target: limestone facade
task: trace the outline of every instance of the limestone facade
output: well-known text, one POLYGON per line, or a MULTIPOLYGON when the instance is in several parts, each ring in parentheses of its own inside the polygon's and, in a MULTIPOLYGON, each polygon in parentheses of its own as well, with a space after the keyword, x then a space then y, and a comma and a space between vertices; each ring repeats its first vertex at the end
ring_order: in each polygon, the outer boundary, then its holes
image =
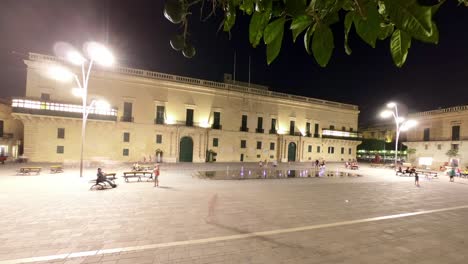
POLYGON ((0 155, 6 156, 10 157, 6 160, 13 159, 18 157, 20 151, 20 147, 22 143, 23 131, 23 125, 19 120, 15 120, 12 115, 12 111, 11 104, 8 100, 1 100, 0 103, 0 155))
MULTIPOLYGON (((88 101, 104 99, 113 107, 110 111, 91 107, 86 131, 85 160, 111 160, 129 162, 146 159, 154 161, 157 155, 162 162, 176 162, 183 161, 204 162, 211 160, 222 162, 237 162, 242 160, 248 162, 269 161, 285 162, 289 160, 301 161, 318 160, 336 161, 354 159, 361 134, 357 133, 359 111, 358 106, 274 92, 268 90, 190 78, 136 69, 117 67, 106 69, 96 67, 91 74, 88 101)), ((26 97, 13 99, 14 116, 24 124, 24 151, 31 161, 61 162, 79 160, 81 136, 81 100, 70 93, 75 84, 71 82, 58 82, 47 77, 47 70, 50 66, 64 63, 55 57, 31 53, 26 62, 27 68, 26 97)))
POLYGON ((416 153, 409 158, 417 161, 422 157, 432 158, 433 162, 432 168, 438 168, 451 158, 445 154, 451 149, 458 149, 458 156, 454 158, 459 159, 461 165, 464 167, 468 165, 468 106, 457 106, 455 107, 447 108, 410 114, 409 118, 418 121, 418 127, 410 129, 407 133, 407 142, 403 143, 410 149, 415 149, 416 153))

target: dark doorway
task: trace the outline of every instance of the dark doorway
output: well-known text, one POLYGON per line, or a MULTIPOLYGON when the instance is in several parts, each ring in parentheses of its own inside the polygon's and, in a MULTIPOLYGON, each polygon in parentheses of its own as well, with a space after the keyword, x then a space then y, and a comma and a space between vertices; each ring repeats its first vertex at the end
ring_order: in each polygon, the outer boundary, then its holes
POLYGON ((188 137, 182 137, 180 141, 179 161, 180 162, 192 162, 193 160, 193 142, 192 138, 188 137))

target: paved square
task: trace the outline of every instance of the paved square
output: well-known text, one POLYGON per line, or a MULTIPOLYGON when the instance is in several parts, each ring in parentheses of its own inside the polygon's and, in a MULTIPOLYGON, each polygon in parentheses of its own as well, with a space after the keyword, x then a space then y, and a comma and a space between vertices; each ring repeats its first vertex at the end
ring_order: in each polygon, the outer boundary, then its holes
MULTIPOLYGON (((194 175, 197 170, 225 170, 228 165, 231 170, 240 167, 236 164, 162 165, 161 188, 154 188, 152 182, 135 182, 125 183, 120 175, 126 168, 105 169, 116 171, 119 175, 117 188, 100 191, 89 191, 89 180, 95 178, 95 170, 86 170, 87 178, 79 179, 77 169, 65 168, 64 174, 49 174, 45 172, 38 176, 14 176, 18 165, 7 164, 0 167, 0 264, 13 263, 256 263, 465 263, 468 258, 465 241, 468 233, 468 180, 458 179, 451 184, 444 175, 435 180, 420 177, 421 187, 415 187, 413 178, 397 177, 389 170, 363 167, 358 171, 363 177, 327 177, 217 181, 200 179, 194 175)), ((341 164, 330 164, 328 171, 346 171, 341 164)), ((282 168, 304 167, 304 164, 280 164, 282 168)), ((245 167, 255 171, 257 165, 251 164, 245 167)))

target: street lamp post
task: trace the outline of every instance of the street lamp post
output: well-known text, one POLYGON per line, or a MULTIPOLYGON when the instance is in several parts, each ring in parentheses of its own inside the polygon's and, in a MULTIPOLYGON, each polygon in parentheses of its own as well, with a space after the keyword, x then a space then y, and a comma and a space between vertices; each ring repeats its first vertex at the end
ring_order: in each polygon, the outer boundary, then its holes
POLYGON ((389 109, 382 111, 380 115, 381 115, 382 118, 388 118, 393 116, 396 126, 395 150, 395 158, 394 162, 395 170, 397 166, 398 148, 398 143, 401 130, 402 131, 406 131, 417 124, 415 120, 405 120, 405 118, 400 116, 398 112, 398 107, 396 103, 392 102, 391 102, 387 104, 387 108, 389 108, 389 109))
POLYGON ((88 60, 79 52, 73 49, 66 51, 66 60, 71 63, 81 68, 81 81, 79 76, 66 68, 62 67, 57 67, 51 68, 52 77, 58 80, 66 81, 73 78, 77 87, 72 90, 74 95, 82 98, 82 128, 81 135, 80 158, 80 177, 83 177, 83 169, 84 147, 86 135, 86 124, 90 110, 94 107, 99 107, 103 109, 110 108, 109 104, 105 102, 93 100, 88 107, 87 103, 89 79, 91 70, 95 62, 104 66, 109 66, 113 64, 114 58, 111 52, 107 48, 100 44, 95 42, 90 42, 85 45, 85 50, 88 56, 88 60))

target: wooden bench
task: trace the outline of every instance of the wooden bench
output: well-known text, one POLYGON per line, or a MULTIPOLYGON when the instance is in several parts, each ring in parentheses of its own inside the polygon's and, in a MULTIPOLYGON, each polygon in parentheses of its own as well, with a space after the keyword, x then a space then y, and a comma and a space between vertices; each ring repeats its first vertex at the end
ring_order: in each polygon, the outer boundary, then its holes
POLYGON ((116 177, 116 173, 114 172, 110 173, 105 173, 106 178, 109 179, 114 180, 118 177, 116 177))
POLYGON ((30 175, 31 172, 36 172, 36 175, 39 175, 42 169, 42 167, 21 167, 18 172, 18 174, 25 175, 30 175))
POLYGON ((140 180, 141 182, 141 176, 150 178, 148 180, 148 181, 153 179, 153 172, 149 171, 131 171, 129 172, 123 172, 123 177, 124 177, 126 182, 129 182, 128 178, 133 177, 137 177, 139 182, 140 180))
POLYGON ((60 173, 64 172, 63 169, 64 168, 60 165, 53 165, 55 166, 50 166, 50 173, 60 173))
POLYGON ((437 172, 425 171, 420 170, 415 172, 419 175, 425 175, 425 177, 429 177, 438 178, 438 174, 437 172))

